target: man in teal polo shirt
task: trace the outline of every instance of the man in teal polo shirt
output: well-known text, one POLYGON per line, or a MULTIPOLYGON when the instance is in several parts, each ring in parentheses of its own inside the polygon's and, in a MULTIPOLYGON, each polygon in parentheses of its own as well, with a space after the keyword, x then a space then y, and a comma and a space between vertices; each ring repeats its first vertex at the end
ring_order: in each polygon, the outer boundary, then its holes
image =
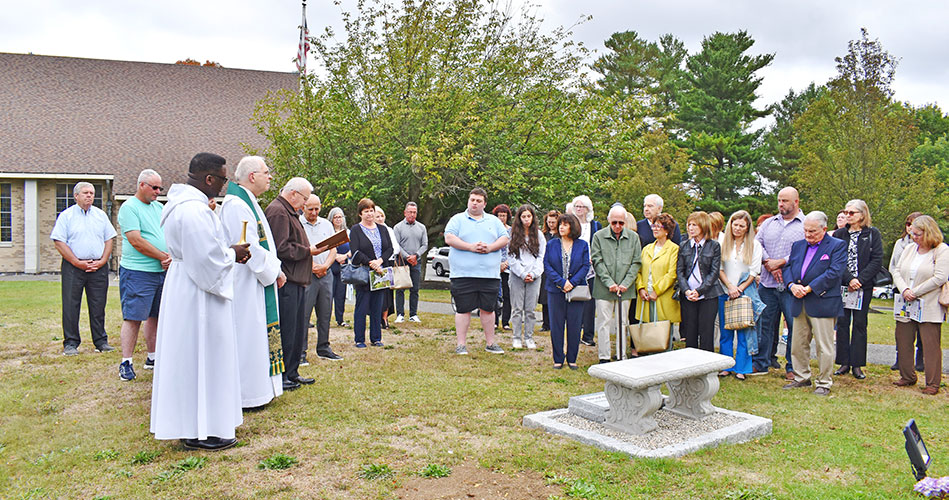
POLYGON ((163 189, 161 177, 155 170, 147 169, 141 172, 138 178, 138 186, 135 196, 122 204, 118 214, 118 222, 122 232, 123 244, 119 270, 120 292, 123 320, 121 331, 122 360, 119 367, 120 380, 130 381, 135 378, 132 359, 140 328, 144 322, 147 357, 144 365, 145 369, 154 369, 156 337, 160 301, 166 270, 171 262, 166 246, 163 229, 159 226, 163 205, 156 200, 163 189))
POLYGON ((501 249, 509 243, 508 231, 497 217, 484 212, 486 193, 481 187, 470 191, 467 211, 452 216, 445 229, 445 243, 451 247, 449 258, 451 293, 456 309, 455 321, 457 336, 456 354, 463 355, 469 354, 466 348, 467 333, 470 323, 470 312, 480 308, 480 317, 486 338, 486 352, 503 355, 503 351, 494 340, 495 320, 495 311, 500 280, 501 249))

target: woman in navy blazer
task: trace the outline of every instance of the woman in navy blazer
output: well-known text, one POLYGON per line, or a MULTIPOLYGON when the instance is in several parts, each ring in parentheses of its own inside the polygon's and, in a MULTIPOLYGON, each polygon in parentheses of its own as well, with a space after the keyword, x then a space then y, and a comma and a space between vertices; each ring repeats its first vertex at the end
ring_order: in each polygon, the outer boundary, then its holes
POLYGON ((565 360, 564 349, 564 328, 566 323, 566 361, 571 369, 578 369, 576 362, 579 349, 580 329, 583 318, 584 302, 567 302, 566 295, 573 287, 587 284, 586 276, 590 268, 590 256, 588 244, 580 238, 581 228, 579 220, 573 214, 563 214, 558 219, 559 239, 555 238, 548 242, 544 259, 544 272, 547 277, 545 286, 547 293, 550 320, 551 342, 555 369, 561 369, 565 360))
MULTIPOLYGON (((393 254, 393 247, 387 229, 382 225, 375 222, 375 205, 371 199, 365 198, 359 201, 357 208, 361 221, 350 228, 350 248, 353 253, 352 264, 370 266, 371 272, 380 271, 393 254)), ((368 285, 354 285, 356 300, 354 315, 354 340, 356 348, 365 348, 366 317, 368 313, 371 345, 382 347, 381 328, 384 296, 388 289, 371 291, 368 285)))
POLYGON ((718 298, 723 292, 720 282, 721 254, 721 247, 714 237, 710 215, 703 211, 698 211, 690 214, 687 220, 688 239, 680 244, 677 265, 677 284, 680 293, 681 311, 681 331, 686 340, 686 346, 714 352, 714 322, 718 309, 718 298))

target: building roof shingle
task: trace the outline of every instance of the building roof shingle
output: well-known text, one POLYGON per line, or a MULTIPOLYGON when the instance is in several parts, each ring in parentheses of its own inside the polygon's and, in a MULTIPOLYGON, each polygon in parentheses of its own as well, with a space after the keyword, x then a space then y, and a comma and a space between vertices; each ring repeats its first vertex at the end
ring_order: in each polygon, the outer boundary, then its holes
POLYGON ((161 174, 166 187, 175 182, 183 182, 190 158, 201 150, 225 156, 232 169, 243 154, 241 143, 263 148, 266 140, 256 132, 251 120, 255 103, 271 91, 297 88, 297 74, 196 66, 0 53, 0 173, 110 174, 115 176, 113 190, 116 195, 129 195, 135 192, 137 175, 144 168, 153 168, 161 174))

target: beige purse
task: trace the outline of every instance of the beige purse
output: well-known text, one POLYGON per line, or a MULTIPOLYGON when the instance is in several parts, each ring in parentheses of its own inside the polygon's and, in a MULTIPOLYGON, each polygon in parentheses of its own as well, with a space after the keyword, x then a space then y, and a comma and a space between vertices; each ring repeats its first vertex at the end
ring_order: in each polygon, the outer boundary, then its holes
POLYGON ((410 268, 403 260, 402 265, 396 265, 392 267, 393 275, 392 289, 410 289, 413 285, 410 273, 410 268))
POLYGON ((941 288, 938 297, 938 301, 941 306, 945 307, 949 307, 949 281, 946 282, 948 283, 944 283, 941 288))
MULTIPOLYGON (((654 307, 650 306, 650 316, 651 322, 641 322, 638 324, 627 326, 627 330, 636 350, 640 354, 646 354, 666 351, 669 350, 671 337, 671 322, 667 320, 655 321, 654 307)), ((640 301, 641 305, 640 318, 643 318, 644 306, 647 301, 640 301)))

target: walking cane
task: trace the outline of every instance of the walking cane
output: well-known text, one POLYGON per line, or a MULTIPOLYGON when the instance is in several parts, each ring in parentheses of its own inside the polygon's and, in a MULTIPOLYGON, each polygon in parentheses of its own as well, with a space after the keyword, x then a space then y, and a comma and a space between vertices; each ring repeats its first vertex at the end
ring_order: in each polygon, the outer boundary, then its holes
POLYGON ((616 303, 618 311, 616 315, 617 321, 617 359, 622 360, 627 359, 627 334, 622 327, 622 306, 621 293, 616 294, 621 298, 616 303))

